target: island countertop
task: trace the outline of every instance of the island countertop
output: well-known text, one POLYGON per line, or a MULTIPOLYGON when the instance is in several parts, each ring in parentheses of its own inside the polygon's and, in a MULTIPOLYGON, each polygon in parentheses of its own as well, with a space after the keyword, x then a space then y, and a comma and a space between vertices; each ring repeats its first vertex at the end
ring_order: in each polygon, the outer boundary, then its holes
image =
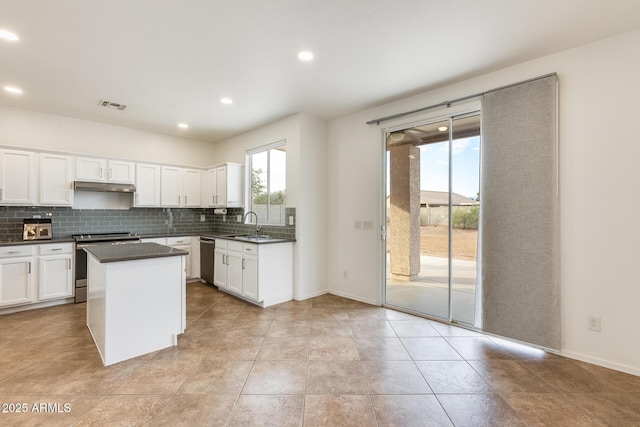
POLYGON ((137 260, 155 258, 178 256, 188 255, 187 251, 154 243, 131 243, 127 244, 101 245, 90 246, 83 249, 94 256, 100 263, 105 263, 137 260))

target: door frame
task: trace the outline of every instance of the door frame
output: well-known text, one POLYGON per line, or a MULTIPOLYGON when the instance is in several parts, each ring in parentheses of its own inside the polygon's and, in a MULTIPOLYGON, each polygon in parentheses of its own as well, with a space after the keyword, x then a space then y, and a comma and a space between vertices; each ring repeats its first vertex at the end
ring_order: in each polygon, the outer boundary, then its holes
MULTIPOLYGON (((444 107, 421 114, 412 121, 408 121, 404 118, 394 121, 392 125, 380 129, 380 138, 379 147, 381 158, 381 179, 379 185, 380 208, 379 215, 381 230, 379 285, 379 296, 382 306, 414 315, 452 324, 459 324, 452 321, 451 296, 449 296, 449 315, 447 319, 431 316, 404 308, 386 304, 386 280, 387 265, 386 256, 386 219, 387 215, 386 198, 387 175, 386 138, 387 133, 398 131, 439 121, 443 121, 468 114, 479 113, 482 118, 481 99, 474 99, 454 106, 444 107)), ((478 329, 470 325, 464 324, 463 326, 470 329, 478 329)), ((476 302, 476 312, 478 306, 476 302)))

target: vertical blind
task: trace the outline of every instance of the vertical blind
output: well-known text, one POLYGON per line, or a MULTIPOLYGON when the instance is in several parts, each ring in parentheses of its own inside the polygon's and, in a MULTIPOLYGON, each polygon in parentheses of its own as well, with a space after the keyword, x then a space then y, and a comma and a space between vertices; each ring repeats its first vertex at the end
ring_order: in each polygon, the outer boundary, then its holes
POLYGON ((540 79, 485 93, 482 100, 482 147, 480 200, 482 204, 481 225, 482 264, 480 269, 482 277, 482 329, 487 332, 552 349, 560 349, 560 276, 557 128, 557 75, 552 75, 540 79))

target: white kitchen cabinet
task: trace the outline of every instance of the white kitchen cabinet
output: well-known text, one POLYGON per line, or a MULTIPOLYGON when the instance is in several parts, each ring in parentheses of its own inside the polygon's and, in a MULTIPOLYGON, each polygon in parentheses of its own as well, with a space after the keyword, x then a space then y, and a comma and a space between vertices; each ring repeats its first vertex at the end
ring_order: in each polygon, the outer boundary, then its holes
POLYGON ((131 184, 135 184, 135 163, 126 161, 114 160, 108 160, 107 165, 107 180, 110 182, 131 184))
POLYGON ((75 179, 82 181, 105 181, 106 177, 107 159, 93 158, 75 157, 75 179))
POLYGON ((161 166, 161 205, 168 207, 201 207, 202 171, 169 166, 161 166))
POLYGON ((215 243, 214 262, 214 284, 220 288, 229 290, 237 294, 242 294, 242 243, 225 239, 216 239, 215 243))
POLYGON ((208 207, 243 207, 243 175, 243 165, 234 163, 225 163, 217 166, 210 169, 206 172, 204 205, 208 207))
POLYGON ((5 307, 32 303, 36 301, 36 296, 34 290, 35 258, 33 255, 34 249, 34 245, 22 245, 20 246, 6 246, 0 248, 0 307, 5 307))
POLYGON ((36 202, 35 189, 35 153, 26 151, 4 149, 0 151, 0 204, 5 205, 34 205, 36 202))
POLYGON ((73 284, 72 262, 73 244, 69 243, 61 244, 47 244, 39 245, 38 270, 38 301, 72 297, 74 289, 73 284))
POLYGON ((284 302, 293 299, 293 246, 292 242, 286 242, 260 245, 225 239, 216 239, 216 246, 214 258, 214 282, 219 288, 240 296, 244 299, 264 307, 284 302))
POLYGON ((40 177, 39 184, 39 204, 45 206, 71 206, 73 202, 73 157, 70 156, 46 153, 39 153, 39 173, 40 177))
POLYGON ((161 187, 161 169, 159 165, 145 164, 138 163, 136 166, 136 191, 134 201, 134 205, 137 207, 157 207, 161 205, 160 201, 161 187))
POLYGON ((201 207, 202 203, 201 197, 202 195, 202 171, 193 169, 184 169, 184 207, 201 207))
POLYGON ((169 246, 186 251, 188 254, 186 257, 186 265, 185 269, 186 273, 186 278, 189 279, 193 277, 192 266, 192 239, 189 235, 185 237, 170 237, 166 238, 166 245, 169 246))
POLYGON ((244 255, 243 258, 242 270, 243 276, 243 284, 242 295, 255 301, 260 301, 258 281, 258 256, 244 255))
POLYGON ((107 182, 135 184, 135 163, 126 161, 116 160, 110 160, 99 158, 76 157, 75 168, 76 176, 76 180, 84 181, 107 182))
POLYGON ((214 283, 218 288, 222 289, 226 289, 227 286, 226 271, 227 268, 225 262, 227 251, 218 247, 220 240, 216 240, 216 248, 214 252, 214 283))
POLYGON ((169 166, 161 166, 161 205, 169 207, 181 207, 183 202, 183 174, 181 168, 169 166))

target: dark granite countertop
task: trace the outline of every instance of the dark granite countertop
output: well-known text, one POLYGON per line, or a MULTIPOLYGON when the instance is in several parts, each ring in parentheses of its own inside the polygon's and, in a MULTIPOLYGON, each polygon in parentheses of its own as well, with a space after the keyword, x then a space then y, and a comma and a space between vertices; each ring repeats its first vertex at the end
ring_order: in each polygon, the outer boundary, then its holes
POLYGON ((288 243, 292 243, 297 241, 294 239, 281 238, 266 236, 260 236, 260 238, 257 238, 253 235, 245 235, 247 236, 239 235, 233 236, 225 235, 220 236, 216 236, 215 238, 222 238, 220 239, 239 241, 246 243, 250 243, 262 245, 265 244, 288 243))
POLYGON ((61 243, 73 243, 76 241, 70 236, 67 237, 55 238, 48 240, 29 240, 25 241, 21 239, 19 240, 8 240, 0 242, 0 246, 26 245, 33 244, 61 243))
POLYGON ((83 248, 97 259, 100 263, 104 263, 139 260, 153 258, 189 255, 186 251, 154 243, 138 243, 134 244, 97 245, 83 248))

